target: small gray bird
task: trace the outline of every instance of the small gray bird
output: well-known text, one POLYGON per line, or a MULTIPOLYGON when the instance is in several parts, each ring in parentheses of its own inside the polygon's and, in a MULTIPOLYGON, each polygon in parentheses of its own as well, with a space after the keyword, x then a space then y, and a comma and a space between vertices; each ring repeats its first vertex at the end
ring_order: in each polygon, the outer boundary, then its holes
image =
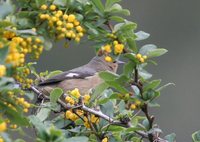
POLYGON ((46 80, 40 83, 39 84, 38 86, 40 91, 41 91, 46 94, 51 92, 53 88, 58 87, 62 89, 63 89, 64 92, 78 88, 81 94, 84 94, 89 93, 90 90, 94 88, 101 83, 102 83, 102 79, 98 76, 98 72, 105 71, 110 71, 116 73, 118 66, 118 62, 114 61, 115 62, 109 62, 105 61, 104 56, 98 57, 100 56, 95 56, 97 57, 92 58, 92 60, 88 63, 84 65, 74 69, 64 72, 46 80))

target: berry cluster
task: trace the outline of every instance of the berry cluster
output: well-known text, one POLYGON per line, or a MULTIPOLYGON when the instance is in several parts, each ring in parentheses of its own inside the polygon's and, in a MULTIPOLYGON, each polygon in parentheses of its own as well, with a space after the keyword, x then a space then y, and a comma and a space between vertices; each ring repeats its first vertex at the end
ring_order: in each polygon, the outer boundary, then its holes
POLYGON ((36 37, 24 37, 16 36, 16 34, 12 31, 4 31, 3 36, 5 40, 9 43, 9 52, 6 58, 6 63, 11 64, 15 67, 23 66, 25 61, 25 58, 28 53, 32 55, 32 58, 37 59, 38 59, 43 50, 43 42, 40 38, 36 37))
POLYGON ((68 119, 72 120, 70 121, 75 121, 81 117, 83 117, 84 122, 84 126, 87 128, 90 128, 90 122, 93 124, 98 124, 99 122, 99 117, 96 117, 96 116, 92 114, 92 115, 89 116, 91 117, 86 117, 86 115, 83 110, 77 110, 73 112, 72 110, 67 110, 65 114, 65 118, 68 119))
POLYGON ((25 66, 26 67, 23 67, 19 69, 18 70, 14 76, 14 77, 16 80, 17 81, 21 84, 21 86, 23 89, 28 88, 30 88, 33 83, 33 80, 29 78, 28 77, 29 74, 31 73, 29 68, 25 66))
MULTIPOLYGON (((68 120, 69 119, 73 121, 76 121, 78 118, 83 117, 84 122, 84 126, 87 128, 90 128, 90 124, 89 122, 93 123, 94 124, 100 123, 99 122, 99 118, 92 114, 90 117, 86 117, 86 115, 83 110, 77 110, 71 111, 73 110, 67 110, 65 114, 65 116, 68 120)), ((73 90, 68 92, 68 94, 71 96, 67 96, 65 99, 66 103, 69 103, 71 105, 75 105, 80 97, 81 95, 79 91, 80 90, 76 88, 73 90)), ((90 95, 87 94, 83 96, 83 102, 86 104, 88 104, 90 99, 90 95)))
POLYGON ((147 60, 147 56, 145 54, 144 56, 138 53, 137 55, 136 53, 136 58, 142 63, 143 63, 147 60))
POLYGON ((102 50, 104 55, 106 55, 105 58, 105 60, 108 62, 112 62, 113 60, 111 56, 109 54, 113 53, 114 55, 118 55, 122 53, 124 49, 124 44, 120 43, 118 42, 120 41, 114 40, 112 43, 108 44, 105 45, 101 47, 101 52, 102 50))
MULTIPOLYGON (((67 104, 68 102, 71 106, 72 105, 76 104, 81 95, 79 91, 80 90, 76 88, 73 90, 68 92, 68 94, 71 96, 66 96, 65 100, 67 104)), ((83 96, 83 102, 86 104, 88 104, 90 99, 90 95, 87 94, 83 96)))
POLYGON ((130 105, 130 109, 133 110, 140 108, 140 107, 142 103, 140 100, 136 100, 135 103, 134 103, 130 105))
MULTIPOLYGON (((29 108, 31 107, 31 104, 26 101, 25 100, 23 97, 20 96, 24 95, 24 91, 20 90, 13 89, 15 90, 9 90, 5 92, 2 94, 0 95, 5 95, 5 96, 10 98, 13 102, 17 102, 14 104, 9 101, 9 102, 5 100, 4 101, 4 105, 8 106, 11 109, 15 111, 23 110, 23 112, 27 113, 29 108)), ((8 126, 12 129, 16 129, 18 127, 17 124, 15 124, 11 123, 10 119, 2 117, 5 119, 1 124, 0 122, 0 132, 2 132, 6 131, 8 126)), ((1 138, 3 140, 0 136, 0 142, 1 142, 1 138)), ((0 97, 4 98, 3 96, 0 97)))
POLYGON ((74 14, 68 14, 57 8, 56 5, 50 5, 49 7, 46 5, 42 5, 40 9, 42 10, 41 14, 39 16, 40 20, 45 22, 46 20, 48 23, 48 27, 53 34, 57 36, 56 37, 57 39, 61 39, 66 38, 75 40, 76 42, 80 42, 81 36, 82 38, 84 34, 84 30, 83 28, 80 24, 80 22, 79 22, 74 14))
POLYGON ((3 77, 6 73, 6 69, 5 65, 0 65, 0 77, 3 77))

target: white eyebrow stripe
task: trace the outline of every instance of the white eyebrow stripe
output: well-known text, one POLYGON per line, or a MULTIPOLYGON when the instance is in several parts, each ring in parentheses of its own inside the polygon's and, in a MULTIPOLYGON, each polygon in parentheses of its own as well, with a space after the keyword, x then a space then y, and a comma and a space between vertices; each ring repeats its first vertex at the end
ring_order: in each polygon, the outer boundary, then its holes
POLYGON ((70 73, 64 76, 67 77, 78 77, 80 75, 76 73, 70 73))

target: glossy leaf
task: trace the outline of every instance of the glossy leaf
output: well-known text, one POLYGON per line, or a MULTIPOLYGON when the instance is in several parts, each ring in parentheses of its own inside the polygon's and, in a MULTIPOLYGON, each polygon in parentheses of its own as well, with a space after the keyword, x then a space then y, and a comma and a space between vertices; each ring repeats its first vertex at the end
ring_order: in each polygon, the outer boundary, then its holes
POLYGON ((63 90, 60 88, 55 88, 52 92, 51 90, 50 97, 50 102, 54 103, 58 102, 57 101, 61 96, 62 94, 63 96, 63 90))
POLYGON ((104 72, 100 72, 99 75, 104 81, 112 81, 118 78, 120 76, 115 73, 108 71, 102 71, 104 72))
MULTIPOLYGON (((172 133, 173 134, 170 134, 164 137, 166 138, 165 139, 169 141, 167 142, 175 142, 176 140, 175 141, 176 137, 176 134, 172 133)), ((199 138, 199 141, 193 141, 195 142, 199 142, 200 140, 199 138)), ((200 135, 199 134, 199 136, 200 136, 200 135)))

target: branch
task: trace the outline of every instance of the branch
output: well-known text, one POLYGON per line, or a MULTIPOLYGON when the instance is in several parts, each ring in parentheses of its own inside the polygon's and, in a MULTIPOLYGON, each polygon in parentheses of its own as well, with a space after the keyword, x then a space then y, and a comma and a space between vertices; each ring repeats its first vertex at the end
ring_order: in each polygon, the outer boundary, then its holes
MULTIPOLYGON (((80 101, 81 104, 77 106, 73 107, 69 105, 62 101, 63 100, 58 99, 58 101, 57 101, 61 106, 67 110, 72 109, 81 109, 86 112, 88 112, 97 116, 109 122, 111 126, 112 125, 115 125, 127 128, 131 127, 131 123, 130 122, 126 123, 116 120, 115 120, 112 118, 104 114, 99 110, 95 110, 88 107, 83 104, 85 103, 83 103, 81 98, 80 101)), ((46 99, 50 100, 50 98, 42 93, 36 88, 33 85, 31 88, 33 92, 37 94, 39 98, 40 96, 41 98, 41 96, 46 99)), ((133 131, 137 134, 144 138, 149 139, 149 134, 143 131, 133 131)), ((158 137, 157 137, 151 142, 157 142, 154 140, 158 140, 160 142, 167 142, 167 141, 158 137)), ((148 115, 150 114, 146 113, 148 117, 148 115)))
MULTIPOLYGON (((81 102, 81 104, 77 106, 73 107, 74 106, 69 105, 62 101, 63 100, 58 99, 57 101, 63 108, 67 110, 72 109, 81 109, 86 112, 88 112, 97 116, 107 121, 113 125, 116 125, 128 128, 129 127, 131 127, 131 124, 129 123, 124 123, 120 121, 115 120, 112 118, 104 114, 99 110, 95 110, 90 108, 86 106, 81 102)), ((42 93, 36 88, 33 86, 31 86, 32 91, 38 95, 38 97, 42 97, 41 96, 44 98, 49 100, 50 98, 42 93)))

